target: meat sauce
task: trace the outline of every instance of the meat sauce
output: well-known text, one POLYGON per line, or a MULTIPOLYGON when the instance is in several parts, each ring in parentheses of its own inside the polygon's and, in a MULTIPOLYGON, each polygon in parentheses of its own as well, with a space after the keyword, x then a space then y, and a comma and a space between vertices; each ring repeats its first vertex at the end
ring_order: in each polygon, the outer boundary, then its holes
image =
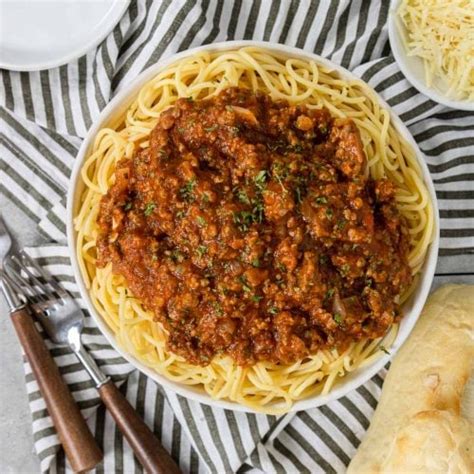
POLYGON ((98 266, 113 265, 113 272, 123 276, 132 292, 169 332, 168 349, 194 364, 205 365, 216 355, 229 355, 239 365, 248 366, 260 361, 291 363, 324 348, 343 347, 352 341, 382 336, 398 316, 398 297, 413 282, 407 259, 408 243, 403 220, 395 206, 394 185, 389 181, 366 179, 367 164, 358 130, 351 120, 333 118, 326 109, 314 110, 271 100, 268 96, 237 88, 229 88, 209 100, 180 99, 162 114, 150 137, 149 146, 117 164, 115 182, 101 202, 99 215, 98 266))

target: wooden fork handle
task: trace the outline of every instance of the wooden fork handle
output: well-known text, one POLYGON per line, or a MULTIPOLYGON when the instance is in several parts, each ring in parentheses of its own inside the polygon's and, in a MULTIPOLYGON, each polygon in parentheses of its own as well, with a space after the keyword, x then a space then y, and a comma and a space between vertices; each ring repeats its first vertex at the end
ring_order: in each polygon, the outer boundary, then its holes
POLYGON ((111 380, 99 387, 99 393, 103 402, 115 420, 119 428, 127 440, 146 472, 153 474, 181 474, 180 470, 171 457, 162 446, 160 442, 155 436, 135 410, 117 388, 111 380))
POLYGON ((18 337, 28 359, 42 395, 45 400, 49 414, 52 418, 59 437, 72 468, 76 472, 81 472, 92 469, 101 461, 103 456, 67 386, 61 376, 59 370, 46 346, 42 337, 37 330, 34 324, 34 320, 25 307, 12 311, 11 316, 18 337))

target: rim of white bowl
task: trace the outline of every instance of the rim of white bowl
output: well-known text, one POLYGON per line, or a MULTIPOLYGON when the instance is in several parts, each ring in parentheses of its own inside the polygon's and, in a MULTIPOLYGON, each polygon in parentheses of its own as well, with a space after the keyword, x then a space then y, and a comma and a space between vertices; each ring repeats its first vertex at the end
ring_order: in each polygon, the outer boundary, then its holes
POLYGON ((422 59, 417 57, 412 56, 408 57, 407 53, 400 37, 400 33, 397 27, 397 10, 401 0, 392 0, 390 5, 388 17, 388 29, 390 45, 395 59, 399 67, 406 78, 418 91, 426 96, 430 99, 438 103, 454 109, 469 111, 474 111, 474 101, 453 99, 444 94, 436 88, 427 86, 424 81, 424 77, 421 77, 415 73, 409 63, 410 62, 418 64, 421 69, 423 68, 422 59))
MULTIPOLYGON (((92 303, 78 264, 76 252, 76 234, 73 221, 83 187, 77 185, 81 183, 80 172, 85 159, 98 131, 105 126, 110 124, 124 113, 141 87, 159 72, 176 61, 202 51, 223 51, 245 47, 258 47, 291 57, 296 57, 317 62, 338 72, 341 76, 350 80, 362 80, 352 73, 324 58, 297 48, 263 41, 242 40, 217 43, 194 48, 163 58, 154 65, 144 71, 133 81, 119 92, 104 109, 87 134, 79 150, 72 173, 67 198, 67 232, 68 244, 75 279, 87 308, 101 331, 115 350, 132 365, 160 385, 180 395, 195 401, 220 408, 246 412, 257 412, 251 408, 228 400, 214 399, 202 389, 174 382, 138 361, 135 357, 125 351, 117 342, 113 334, 92 303)), ((425 159, 407 128, 384 100, 374 91, 381 105, 390 112, 392 122, 397 130, 414 149, 431 199, 435 226, 433 240, 429 247, 416 290, 410 300, 410 307, 402 319, 396 339, 390 348, 390 354, 386 354, 367 366, 348 374, 326 395, 318 395, 297 401, 293 405, 289 412, 295 412, 324 405, 345 395, 363 384, 383 368, 391 359, 409 335, 421 312, 429 292, 433 278, 438 255, 439 239, 439 224, 438 207, 434 188, 425 159)))

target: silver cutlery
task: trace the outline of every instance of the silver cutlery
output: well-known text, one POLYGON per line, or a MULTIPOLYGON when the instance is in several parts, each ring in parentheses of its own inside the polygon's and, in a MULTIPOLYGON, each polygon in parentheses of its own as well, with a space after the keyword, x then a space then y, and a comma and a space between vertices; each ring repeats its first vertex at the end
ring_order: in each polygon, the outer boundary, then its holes
POLYGON ((0 285, 8 305, 10 316, 19 340, 25 352, 44 400, 68 459, 74 471, 81 472, 92 469, 101 461, 103 456, 67 386, 61 376, 60 372, 35 325, 33 317, 30 311, 30 307, 24 298, 19 298, 17 285, 8 275, 5 268, 12 257, 11 252, 12 240, 0 215, 0 285))
POLYGON ((117 388, 111 379, 104 374, 82 344, 81 336, 84 320, 82 311, 73 298, 27 254, 22 250, 10 257, 7 264, 7 273, 13 285, 20 288, 32 303, 32 309, 53 342, 70 347, 89 374, 95 385, 103 402, 109 411, 146 471, 151 473, 170 474, 181 473, 174 461, 135 410, 117 388))

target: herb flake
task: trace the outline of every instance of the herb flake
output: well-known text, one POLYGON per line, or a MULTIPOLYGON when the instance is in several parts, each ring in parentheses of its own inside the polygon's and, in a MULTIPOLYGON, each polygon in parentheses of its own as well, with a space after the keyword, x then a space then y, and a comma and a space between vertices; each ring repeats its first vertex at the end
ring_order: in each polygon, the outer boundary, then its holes
POLYGON ((390 352, 384 347, 386 346, 380 345, 379 348, 381 351, 388 355, 390 355, 390 352))
POLYGON ((149 202, 146 206, 144 212, 145 216, 150 216, 156 207, 156 204, 153 202, 149 202))
POLYGON ((248 282, 245 276, 243 275, 242 275, 238 277, 238 281, 242 284, 242 288, 244 292, 248 292, 246 293, 252 292, 252 288, 250 287, 248 282))
POLYGON ((198 253, 199 258, 202 258, 207 252, 207 247, 203 245, 199 245, 196 250, 197 255, 198 253))
POLYGON ((324 302, 328 302, 333 296, 335 292, 335 289, 333 288, 331 288, 327 290, 324 297, 324 302))
POLYGON ((187 182, 184 186, 180 188, 179 193, 182 199, 188 202, 190 202, 194 201, 195 197, 194 196, 194 189, 196 185, 196 180, 197 179, 193 178, 187 182))
POLYGON ((314 199, 315 203, 319 205, 327 204, 328 202, 327 198, 324 196, 319 196, 314 199))
POLYGON ((206 220, 201 216, 197 216, 196 219, 197 222, 200 227, 205 227, 207 224, 206 220))
POLYGON ((337 227, 339 230, 343 230, 346 225, 347 222, 346 219, 342 218, 337 222, 337 227))
POLYGON ((268 174, 267 170, 260 170, 254 179, 254 181, 255 185, 260 192, 262 192, 266 186, 266 182, 268 174))

